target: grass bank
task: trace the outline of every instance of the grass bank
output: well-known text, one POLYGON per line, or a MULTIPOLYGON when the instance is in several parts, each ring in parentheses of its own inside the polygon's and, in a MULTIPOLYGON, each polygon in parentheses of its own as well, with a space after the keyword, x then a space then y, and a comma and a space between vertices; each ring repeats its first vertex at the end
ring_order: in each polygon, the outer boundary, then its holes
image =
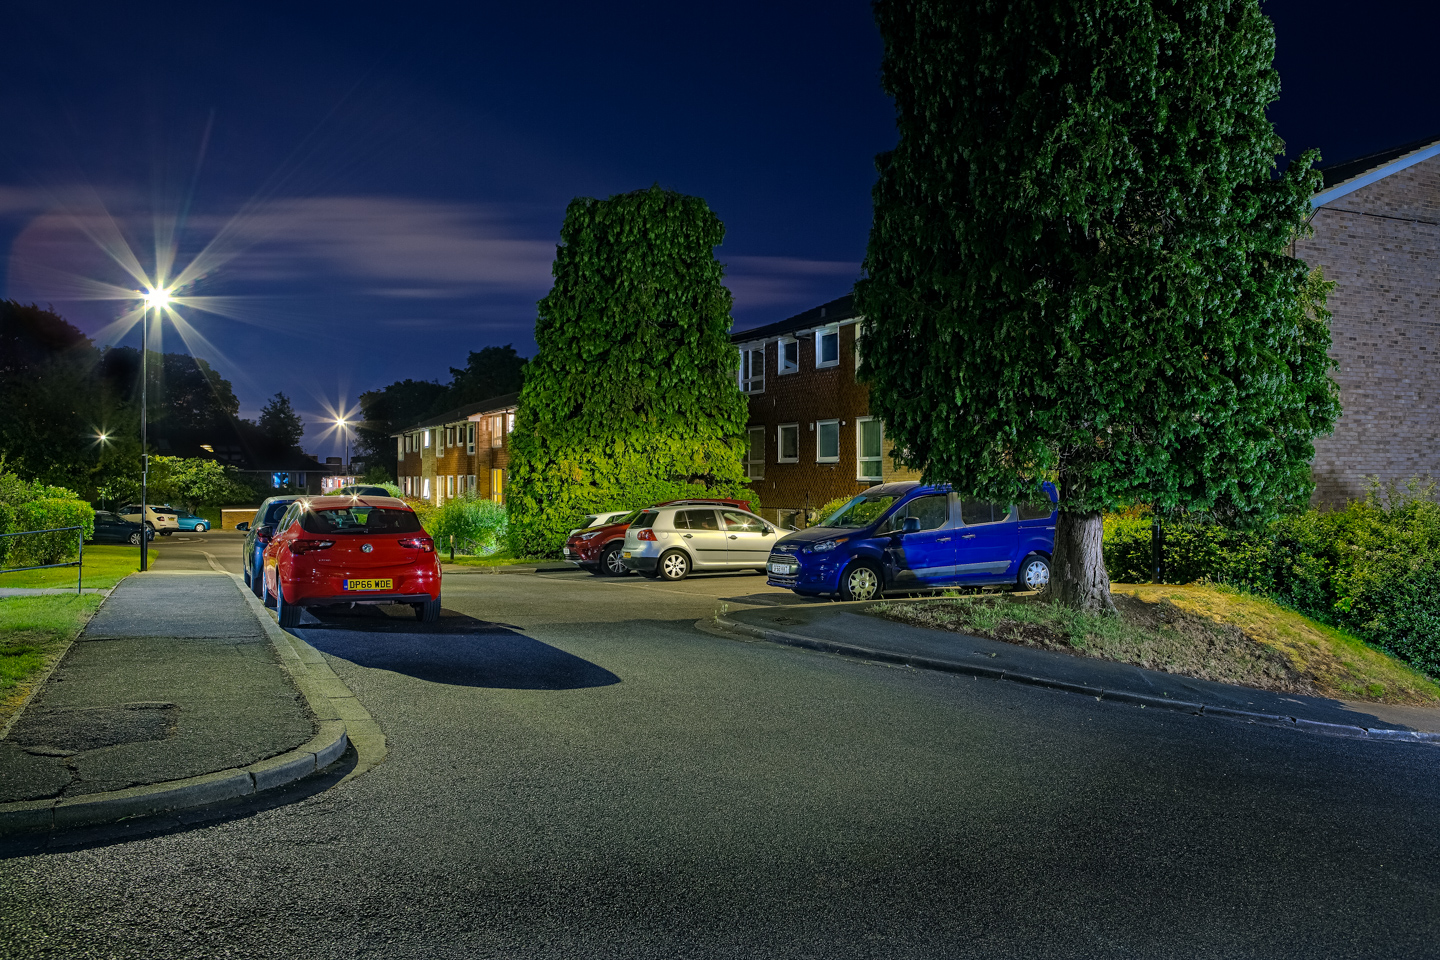
POLYGON ((29 694, 33 686, 63 653, 101 603, 104 597, 93 595, 64 595, 0 598, 0 728, 4 727, 29 694))
MULTIPOLYGON (((124 577, 139 570, 139 546, 122 544, 85 545, 84 552, 83 587, 111 588, 124 577)), ((0 575, 0 588, 75 588, 77 573, 75 566, 42 570, 34 570, 0 575)), ((150 545, 153 554, 160 538, 150 545)))
POLYGON ((879 602, 867 611, 912 625, 962 632, 1003 641, 1119 661, 1166 672, 1269 690, 1371 702, 1440 707, 1440 686, 1407 665, 1349 635, 1273 603, 1228 588, 1210 585, 1116 585, 1112 588, 1120 617, 1088 615, 1062 608, 1033 595, 990 595, 911 602, 879 602))
MULTIPOLYGON (((558 562, 554 558, 522 557, 513 556, 507 547, 487 555, 467 555, 455 554, 454 565, 477 566, 531 565, 558 562)), ((450 565, 449 550, 438 550, 443 563, 450 565)))

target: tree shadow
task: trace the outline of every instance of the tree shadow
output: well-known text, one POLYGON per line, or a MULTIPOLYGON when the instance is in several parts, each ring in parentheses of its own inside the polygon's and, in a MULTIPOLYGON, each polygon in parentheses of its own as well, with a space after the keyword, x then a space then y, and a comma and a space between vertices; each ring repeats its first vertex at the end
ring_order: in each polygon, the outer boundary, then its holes
POLYGON ((605 686, 621 682, 619 677, 602 667, 527 636, 511 625, 485 621, 447 610, 436 624, 419 624, 408 608, 357 607, 311 609, 294 632, 316 649, 359 665, 392 671, 431 683, 504 689, 560 690, 605 686))

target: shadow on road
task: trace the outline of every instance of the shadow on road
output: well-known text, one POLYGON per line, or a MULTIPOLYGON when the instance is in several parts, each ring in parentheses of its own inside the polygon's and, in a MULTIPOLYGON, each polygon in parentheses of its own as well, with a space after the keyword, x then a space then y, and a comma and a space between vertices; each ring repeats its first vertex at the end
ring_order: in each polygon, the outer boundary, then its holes
POLYGON ((317 649, 361 666, 388 670, 433 683, 490 688, 559 690, 604 686, 621 682, 619 677, 602 667, 529 637, 509 625, 484 621, 447 610, 437 624, 419 624, 409 612, 380 607, 325 608, 309 611, 295 633, 317 649))

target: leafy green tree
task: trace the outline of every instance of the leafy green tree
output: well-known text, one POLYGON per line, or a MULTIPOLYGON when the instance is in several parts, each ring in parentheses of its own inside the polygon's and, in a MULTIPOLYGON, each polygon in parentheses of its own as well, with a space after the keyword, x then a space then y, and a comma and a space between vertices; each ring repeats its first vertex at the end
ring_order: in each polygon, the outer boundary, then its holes
POLYGON ((736 379, 738 356, 728 340, 731 299, 712 249, 723 240, 724 226, 703 200, 656 187, 604 199, 576 198, 568 207, 553 268, 554 286, 540 304, 535 336, 540 350, 527 366, 510 452, 510 484, 507 494, 511 545, 518 556, 555 553, 576 518, 591 510, 627 508, 679 496, 752 494, 746 488, 741 456, 748 411, 736 379))
POLYGON ((429 415, 449 408, 450 389, 437 382, 406 379, 376 390, 367 391, 359 395, 363 421, 356 429, 355 443, 356 457, 364 462, 368 471, 376 469, 383 470, 385 479, 396 480, 396 442, 390 435, 429 415))
POLYGON ((193 512, 201 507, 237 502, 245 503, 254 498, 254 491, 242 481, 235 468, 208 459, 159 456, 152 456, 149 489, 152 501, 161 502, 180 503, 193 512))
POLYGON ((1056 478, 1060 494, 1053 586, 1058 600, 1081 609, 1113 609, 1101 549, 1101 512, 1131 501, 1253 519, 1308 499, 1313 437, 1330 429, 1338 413, 1321 291, 1286 247, 1305 228, 1310 196, 1319 183, 1312 152, 1275 175, 1282 146, 1264 112, 1278 95, 1272 26, 1255 0, 976 0, 879 0, 874 8, 885 46, 883 85, 896 101, 899 145, 878 157, 874 220, 857 305, 868 321, 861 370, 901 462, 973 495, 1004 502, 1032 498, 1041 480, 1056 478))
POLYGON ((294 410, 288 397, 282 392, 277 392, 262 409, 258 422, 258 426, 262 434, 279 446, 290 448, 298 448, 305 429, 304 421, 294 410))

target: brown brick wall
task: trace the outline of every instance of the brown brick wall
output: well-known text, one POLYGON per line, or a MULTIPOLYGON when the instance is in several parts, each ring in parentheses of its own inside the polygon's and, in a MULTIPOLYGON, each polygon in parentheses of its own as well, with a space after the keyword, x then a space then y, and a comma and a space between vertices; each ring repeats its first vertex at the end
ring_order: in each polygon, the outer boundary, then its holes
MULTIPOLYGON (((500 446, 492 447, 491 417, 483 417, 477 422, 475 453, 469 453, 467 443, 445 444, 442 450, 440 443, 447 427, 455 427, 458 435, 460 423, 428 428, 433 431, 431 447, 400 455, 397 445, 397 472, 400 477, 414 477, 431 479, 431 499, 436 501, 440 482, 445 479, 444 495, 449 496, 448 477, 467 478, 472 474, 476 476, 476 494, 487 499, 492 497, 492 469, 508 471, 509 454, 508 445, 509 435, 504 432, 503 413, 500 428, 500 446)), ((420 497, 422 487, 413 491, 412 496, 420 497)), ((457 479, 457 493, 462 489, 461 480, 457 479)))
POLYGON ((1296 242, 1297 255, 1338 284, 1330 295, 1332 355, 1340 364, 1334 373, 1345 409, 1333 435, 1318 439, 1313 467, 1317 502, 1336 503, 1361 495, 1368 475, 1389 483, 1415 476, 1440 476, 1440 389, 1434 360, 1440 351, 1440 158, 1429 159, 1341 197, 1315 211, 1313 236, 1296 242))
MULTIPOLYGON (((779 375, 778 341, 765 344, 765 390, 749 396, 749 427, 765 427, 764 478, 751 481, 767 518, 777 519, 780 511, 815 510, 833 498, 853 496, 878 481, 857 479, 857 419, 868 416, 868 388, 856 379, 855 339, 858 325, 840 325, 839 365, 816 369, 814 338, 800 340, 798 372, 779 375), (840 419, 840 462, 824 463, 817 462, 818 442, 814 425, 819 420, 840 419), (799 462, 782 464, 778 459, 778 428, 787 423, 799 424, 799 462)), ((884 446, 883 479, 913 478, 911 474, 895 471, 888 457, 889 441, 884 446)))

